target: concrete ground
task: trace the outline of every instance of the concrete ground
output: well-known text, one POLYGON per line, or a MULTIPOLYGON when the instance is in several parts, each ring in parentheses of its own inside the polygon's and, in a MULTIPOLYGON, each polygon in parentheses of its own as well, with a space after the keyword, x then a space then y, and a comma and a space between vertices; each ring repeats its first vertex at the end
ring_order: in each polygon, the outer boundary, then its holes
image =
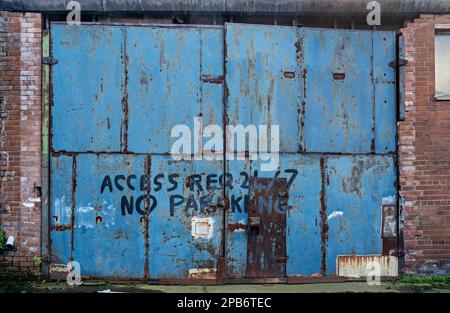
POLYGON ((365 282, 324 283, 310 284, 263 284, 241 285, 201 286, 157 285, 151 285, 139 283, 116 283, 94 282, 85 281, 81 286, 71 287, 64 282, 32 282, 0 281, 0 292, 25 292, 64 293, 79 292, 88 293, 103 292, 121 292, 174 293, 283 293, 391 293, 414 292, 450 292, 450 285, 437 286, 432 284, 410 284, 391 282, 386 282, 379 285, 369 285, 365 282))

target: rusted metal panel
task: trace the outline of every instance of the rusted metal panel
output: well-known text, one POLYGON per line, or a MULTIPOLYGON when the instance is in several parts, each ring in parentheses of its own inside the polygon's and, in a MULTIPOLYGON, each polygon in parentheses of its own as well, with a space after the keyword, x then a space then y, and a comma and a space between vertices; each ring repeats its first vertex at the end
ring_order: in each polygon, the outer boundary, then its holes
POLYGON ((391 203, 384 203, 382 206, 382 227, 383 249, 383 255, 394 255, 397 251, 397 228, 398 224, 397 217, 398 215, 396 203, 392 203, 392 200, 391 203))
POLYGON ((261 178, 253 177, 250 179, 249 198, 248 228, 247 267, 247 277, 285 277, 286 263, 286 213, 288 209, 288 198, 287 180, 282 178, 261 178))
MULTIPOLYGON (((249 209, 259 204, 250 194, 251 180, 283 181, 288 197, 283 236, 274 237, 285 251, 279 256, 283 269, 263 273, 279 276, 278 280, 336 275, 336 256, 344 254, 382 254, 382 206, 384 198, 396 196, 394 157, 395 132, 391 73, 392 34, 383 32, 322 30, 302 28, 227 24, 224 29, 219 27, 112 26, 86 25, 75 27, 52 24, 52 55, 60 61, 51 67, 54 99, 51 111, 51 141, 50 232, 53 263, 63 264, 73 259, 80 262, 83 275, 151 279, 169 282, 189 280, 215 282, 257 275, 248 266, 247 250, 254 251, 248 241, 251 231, 249 209), (264 160, 249 159, 248 147, 239 150, 237 156, 247 156, 246 160, 224 160, 223 146, 215 154, 216 160, 206 160, 212 153, 189 153, 191 160, 175 161, 170 153, 174 140, 171 136, 172 126, 184 124, 206 143, 202 128, 208 125, 280 125, 279 163, 270 170, 261 170, 264 160), (376 42, 382 49, 375 53, 372 44, 376 42), (203 125, 196 129, 195 122, 201 120, 203 125), (350 87, 349 82, 362 88, 350 87)), ((227 149, 231 138, 224 136, 227 149)), ((261 192, 270 195, 270 188, 261 192)))
MULTIPOLYGON (((227 105, 227 114, 228 122, 233 125, 260 125, 264 124, 273 125, 283 123, 283 127, 280 128, 280 152, 297 152, 299 148, 299 131, 301 127, 298 118, 300 109, 298 105, 301 87, 299 79, 301 75, 297 63, 297 57, 296 44, 298 40, 297 35, 297 28, 291 27, 268 27, 260 25, 226 24, 226 78, 228 94, 227 105), (286 78, 284 74, 286 71, 296 74, 291 78, 286 78)), ((226 147, 231 149, 236 147, 226 147)))
POLYGON ((342 282, 346 282, 348 279, 344 277, 340 277, 336 275, 332 275, 334 276, 292 276, 288 277, 287 282, 289 284, 304 284, 323 283, 331 283, 342 282))
POLYGON ((380 277, 398 277, 398 258, 395 256, 367 255, 341 255, 337 257, 337 274, 342 277, 357 278, 362 278, 380 273, 380 277))
POLYGON ((395 150, 395 143, 393 133, 395 133, 395 88, 394 69, 390 68, 387 60, 395 58, 395 36, 394 32, 380 33, 365 31, 327 30, 319 29, 315 30, 303 29, 302 34, 303 65, 305 74, 303 79, 305 87, 304 97, 305 123, 304 130, 305 150, 311 152, 354 153, 386 153, 395 150), (365 86, 360 88, 354 86, 365 86))
POLYGON ((153 156, 151 176, 161 183, 162 190, 154 192, 160 188, 152 183, 153 193, 158 204, 150 216, 150 276, 155 279, 168 278, 177 279, 181 278, 199 279, 202 275, 192 275, 192 273, 208 273, 209 278, 215 276, 218 270, 218 259, 221 255, 222 232, 224 203, 223 198, 223 188, 220 183, 220 178, 223 173, 223 162, 219 161, 209 162, 197 162, 185 161, 175 162, 164 156, 153 156))
POLYGON ((384 156, 328 156, 326 162, 325 194, 327 234, 326 247, 326 268, 325 273, 329 275, 336 273, 336 259, 338 255, 356 254, 360 255, 371 254, 382 254, 382 210, 383 198, 395 198, 397 193, 395 185, 396 179, 393 157, 384 156))
POLYGON ((223 117, 222 111, 223 43, 222 30, 218 28, 109 27, 97 25, 74 27, 59 24, 52 25, 53 53, 61 61, 52 69, 55 94, 52 110, 52 169, 51 208, 53 219, 50 227, 55 262, 63 263, 73 259, 80 263, 83 276, 204 280, 217 276, 218 260, 221 256, 223 213, 223 188, 220 184, 224 163, 220 160, 212 162, 174 161, 170 155, 171 128, 177 124, 193 125, 194 117, 199 116, 208 124, 221 124, 223 117))
POLYGON ((146 275, 145 271, 148 266, 146 257, 148 249, 146 242, 148 229, 147 216, 149 209, 147 199, 147 189, 142 190, 138 179, 128 179, 134 175, 141 178, 145 171, 146 156, 99 154, 77 154, 76 159, 74 195, 73 209, 73 228, 74 234, 73 259, 80 263, 83 275, 100 276, 118 276, 140 278, 146 275))
POLYGON ((56 24, 51 26, 52 38, 52 56, 59 60, 58 64, 51 67, 53 84, 52 129, 53 134, 52 143, 54 151, 69 151, 80 152, 91 151, 100 152, 121 151, 121 144, 123 139, 122 110, 122 94, 126 73, 125 62, 121 47, 124 40, 124 30, 119 27, 103 27, 99 26, 83 27, 73 27, 61 24, 56 24), (77 129, 82 125, 82 131, 77 129))
POLYGON ((397 114, 396 83, 396 69, 389 66, 389 60, 396 60, 396 36, 395 32, 378 31, 372 33, 373 47, 373 64, 372 69, 373 73, 374 95, 374 110, 373 114, 374 122, 374 146, 372 150, 379 154, 391 153, 396 151, 396 132, 397 114))
POLYGON ((50 229, 50 253, 52 262, 67 264, 72 259, 72 226, 71 222, 72 212, 72 199, 73 169, 73 157, 69 155, 53 155, 50 160, 50 166, 51 179, 49 203, 50 211, 49 210, 50 229), (56 231, 62 229, 62 225, 70 225, 70 229, 62 231, 56 231))
POLYGON ((320 158, 316 155, 281 154, 279 170, 271 171, 260 171, 260 161, 241 161, 227 162, 227 173, 231 174, 232 184, 226 186, 229 205, 227 213, 226 254, 226 268, 228 277, 244 277, 246 272, 247 244, 248 233, 247 228, 249 201, 249 181, 251 177, 278 178, 286 178, 289 188, 289 193, 286 232, 286 241, 287 257, 286 272, 287 276, 320 274, 321 258, 321 219, 319 210, 320 204, 321 179, 320 172, 320 158))
MULTIPOLYGON (((127 27, 126 53, 127 57, 128 86, 127 115, 123 114, 127 120, 127 132, 128 150, 137 153, 170 153, 173 142, 170 138, 172 127, 179 124, 185 125, 194 131, 194 117, 201 117, 203 125, 221 125, 223 120, 223 107, 222 103, 223 85, 217 78, 223 76, 223 30, 219 28, 206 28, 184 27, 173 29, 169 27, 127 27)), ((202 128, 198 128, 196 135, 202 136, 202 128)))
POLYGON ((396 237, 397 235, 396 227, 397 225, 397 208, 395 204, 392 204, 388 205, 383 205, 382 208, 382 237, 385 238, 389 238, 396 237))

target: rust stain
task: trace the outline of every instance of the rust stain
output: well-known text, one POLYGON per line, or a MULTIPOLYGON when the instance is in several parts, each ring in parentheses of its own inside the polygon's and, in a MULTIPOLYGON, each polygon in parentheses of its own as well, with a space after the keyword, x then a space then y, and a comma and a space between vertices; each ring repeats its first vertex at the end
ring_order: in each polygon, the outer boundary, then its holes
POLYGON ((140 84, 143 85, 148 85, 148 82, 145 71, 142 70, 140 73, 140 84))
MULTIPOLYGON (((375 138, 372 138, 371 143, 371 153, 375 153, 375 138)), ((374 127, 372 130, 373 134, 375 131, 374 127)))
POLYGON ((189 190, 191 186, 191 176, 187 176, 185 182, 186 189, 189 190))
POLYGON ((286 208, 288 196, 287 185, 287 180, 284 178, 262 178, 252 177, 250 180, 249 200, 250 206, 248 214, 248 223, 247 228, 249 233, 248 237, 247 256, 247 277, 251 277, 255 278, 260 277, 284 277, 285 273, 286 253, 285 239, 286 233, 286 208))
POLYGON ((222 84, 224 80, 224 79, 223 75, 216 76, 206 75, 202 75, 201 78, 202 81, 206 83, 218 84, 222 84))
POLYGON ((114 234, 114 239, 119 239, 123 236, 123 232, 121 230, 117 230, 114 234))
POLYGON ((248 226, 242 223, 229 223, 228 225, 228 229, 233 232, 233 231, 238 230, 242 230, 240 229, 245 230, 247 227, 248 226))
POLYGON ((72 224, 60 224, 58 225, 51 225, 50 230, 53 231, 65 231, 72 230, 72 224))
POLYGON ((351 176, 343 180, 342 185, 344 191, 347 192, 356 194, 359 198, 363 196, 363 189, 362 187, 364 170, 369 166, 362 161, 364 160, 357 160, 355 165, 353 162, 352 167, 351 176))
MULTIPOLYGON (((143 216, 140 220, 141 224, 143 227, 145 239, 145 256, 144 275, 145 279, 150 277, 149 268, 149 251, 150 245, 149 232, 150 234, 149 225, 149 221, 147 216, 143 216)), ((144 163, 145 170, 145 174, 151 177, 151 163, 152 165, 151 155, 147 155, 147 157, 144 163)), ((147 197, 146 202, 147 206, 146 210, 149 210, 150 210, 151 205, 150 201, 151 183, 150 179, 147 183, 146 188, 147 197)), ((151 213, 148 211, 147 214, 151 213)))
POLYGON ((123 30, 123 38, 124 38, 122 46, 121 55, 121 61, 123 65, 123 72, 124 76, 122 81, 121 90, 122 99, 121 100, 122 106, 122 110, 124 114, 123 121, 121 128, 121 147, 123 152, 127 152, 128 148, 128 122, 129 118, 128 95, 128 81, 129 77, 128 70, 129 57, 127 53, 127 34, 126 30, 123 30))
MULTIPOLYGON (((297 110, 297 118, 299 126, 299 145, 298 150, 299 148, 299 153, 306 151, 306 144, 304 138, 304 129, 306 112, 307 96, 307 69, 303 69, 301 77, 302 77, 303 83, 303 98, 301 102, 301 109, 300 106, 297 110)), ((296 61, 298 62, 298 66, 302 66, 302 59, 296 61)))
POLYGON ((346 76, 345 73, 342 73, 337 72, 333 73, 333 79, 336 80, 344 80, 346 76))
POLYGON ((325 276, 326 270, 326 258, 327 252, 328 230, 327 216, 326 197, 325 191, 326 177, 326 169, 325 158, 320 158, 321 184, 320 200, 321 206, 320 210, 321 224, 321 250, 322 254, 321 265, 321 274, 325 276))
POLYGON ((284 71, 283 73, 283 77, 286 78, 291 79, 295 78, 295 73, 291 71, 284 71))
POLYGON ((376 262, 380 265, 382 276, 395 277, 399 275, 397 269, 398 265, 397 258, 390 256, 368 255, 344 255, 342 256, 338 256, 337 263, 337 268, 339 276, 354 277, 361 277, 365 276, 367 265, 371 262, 376 262))
POLYGON ((304 81, 303 92, 304 90, 304 98, 306 102, 307 94, 307 69, 305 68, 302 73, 302 77, 304 81))
POLYGON ((76 201, 77 180, 77 159, 75 154, 73 155, 72 170, 72 190, 71 217, 71 232, 72 230, 71 237, 71 257, 73 260, 74 246, 74 238, 75 218, 76 201))

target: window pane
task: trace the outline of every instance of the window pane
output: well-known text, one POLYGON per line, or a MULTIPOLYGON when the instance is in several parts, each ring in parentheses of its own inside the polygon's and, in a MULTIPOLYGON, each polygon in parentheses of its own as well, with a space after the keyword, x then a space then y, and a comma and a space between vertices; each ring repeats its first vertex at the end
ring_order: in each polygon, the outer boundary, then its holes
POLYGON ((435 39, 435 65, 436 91, 435 95, 437 99, 450 99, 450 34, 436 34, 435 39))

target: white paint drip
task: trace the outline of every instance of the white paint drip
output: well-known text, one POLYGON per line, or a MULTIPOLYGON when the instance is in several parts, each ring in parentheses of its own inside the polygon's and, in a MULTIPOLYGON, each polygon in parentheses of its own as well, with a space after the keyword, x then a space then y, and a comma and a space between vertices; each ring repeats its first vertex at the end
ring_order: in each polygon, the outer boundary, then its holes
POLYGON ((396 196, 386 196, 388 197, 383 197, 382 200, 382 205, 395 205, 396 203, 396 196))
POLYGON ((70 204, 66 204, 66 200, 65 196, 60 197, 62 198, 55 198, 54 201, 54 214, 57 218, 56 222, 54 223, 58 225, 62 224, 66 224, 70 223, 71 219, 71 206, 70 204))
POLYGON ((328 221, 334 218, 338 217, 343 216, 344 213, 341 211, 333 211, 327 218, 328 221))
POLYGON ((28 198, 27 201, 22 203, 23 206, 28 208, 32 208, 36 205, 34 204, 37 203, 41 201, 40 198, 28 198))
POLYGON ((78 207, 76 211, 75 223, 77 228, 93 228, 95 223, 95 217, 96 217, 94 213, 95 208, 90 206, 86 206, 82 207, 78 207))
POLYGON ((109 205, 107 200, 103 200, 102 205, 102 210, 99 214, 102 218, 102 225, 103 225, 107 228, 108 228, 115 225, 116 208, 111 204, 110 203, 109 205))

